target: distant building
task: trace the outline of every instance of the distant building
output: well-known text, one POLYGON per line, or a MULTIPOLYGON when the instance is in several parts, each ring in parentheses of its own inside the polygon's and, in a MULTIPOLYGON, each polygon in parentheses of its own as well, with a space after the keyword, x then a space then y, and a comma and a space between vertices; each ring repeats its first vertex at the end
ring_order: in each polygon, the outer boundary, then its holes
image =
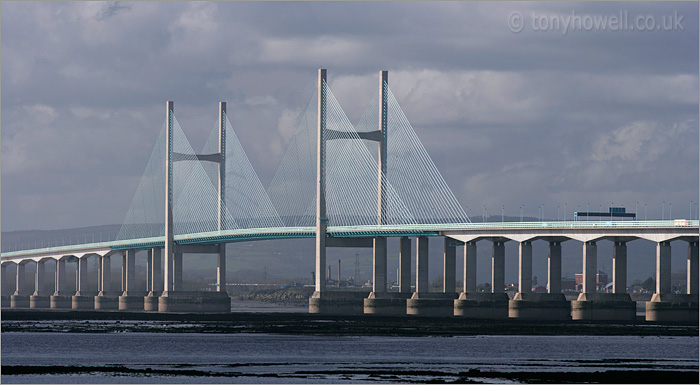
MULTIPOLYGON (((603 290, 605 286, 609 283, 608 275, 604 272, 599 270, 596 276, 596 290, 603 290)), ((583 274, 578 272, 575 276, 575 280, 576 290, 582 291, 583 283, 583 274)))
POLYGON ((561 281, 561 287, 562 291, 577 291, 576 286, 577 284, 575 278, 565 277, 563 277, 561 281))

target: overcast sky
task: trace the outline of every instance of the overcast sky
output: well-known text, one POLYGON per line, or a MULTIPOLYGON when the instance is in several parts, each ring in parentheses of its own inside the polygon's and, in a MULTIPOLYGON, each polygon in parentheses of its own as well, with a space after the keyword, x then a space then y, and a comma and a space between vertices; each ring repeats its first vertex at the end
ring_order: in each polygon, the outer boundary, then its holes
POLYGON ((378 70, 389 70, 390 86, 425 147, 463 207, 477 217, 486 205, 489 214, 519 215, 523 203, 526 216, 537 216, 543 203, 546 217, 557 218, 557 205, 571 213, 590 202, 591 210, 613 204, 634 211, 636 201, 643 220, 645 203, 649 219, 661 217, 663 200, 675 218, 688 218, 699 197, 698 60, 698 3, 604 3, 358 2, 350 3, 136 2, 1 2, 1 124, 2 230, 51 229, 122 223, 163 121, 165 100, 174 100, 176 115, 195 149, 201 148, 216 120, 217 102, 228 101, 229 118, 264 186, 270 182, 313 92, 318 67, 327 67, 330 87, 352 121, 356 123, 376 89, 378 70), (631 26, 661 27, 648 31, 594 28, 589 20, 625 16, 631 26), (579 18, 579 29, 562 30, 564 21, 579 18))

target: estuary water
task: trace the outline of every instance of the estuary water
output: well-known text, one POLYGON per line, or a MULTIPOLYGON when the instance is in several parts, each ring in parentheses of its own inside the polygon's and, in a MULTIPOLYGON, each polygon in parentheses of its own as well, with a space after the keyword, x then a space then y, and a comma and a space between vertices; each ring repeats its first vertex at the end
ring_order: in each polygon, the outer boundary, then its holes
POLYGON ((477 381, 489 383, 520 382, 513 373, 535 372, 577 376, 588 373, 618 370, 631 374, 644 370, 698 372, 698 337, 598 336, 468 336, 447 337, 323 336, 263 334, 153 333, 124 332, 110 333, 47 333, 3 332, 1 336, 2 383, 360 383, 477 381))

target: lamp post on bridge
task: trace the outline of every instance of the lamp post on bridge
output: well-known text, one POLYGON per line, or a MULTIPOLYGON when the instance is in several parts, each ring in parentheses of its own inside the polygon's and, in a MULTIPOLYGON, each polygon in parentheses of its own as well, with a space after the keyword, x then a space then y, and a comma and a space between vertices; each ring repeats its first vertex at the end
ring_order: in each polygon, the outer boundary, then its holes
POLYGON ((520 222, 523 222, 523 213, 524 205, 523 203, 520 207, 520 222))
POLYGON ((545 217, 544 211, 545 203, 543 203, 542 206, 542 217, 541 221, 544 222, 544 215, 545 217))

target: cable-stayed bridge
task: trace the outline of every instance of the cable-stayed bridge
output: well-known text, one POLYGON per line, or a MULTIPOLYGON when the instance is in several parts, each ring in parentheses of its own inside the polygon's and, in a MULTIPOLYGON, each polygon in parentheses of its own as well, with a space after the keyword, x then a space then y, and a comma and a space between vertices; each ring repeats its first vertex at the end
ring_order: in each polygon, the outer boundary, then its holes
POLYGON ((9 302, 15 307, 37 307, 110 308, 170 311, 229 311, 230 303, 226 294, 226 243, 269 239, 306 237, 316 239, 316 291, 310 302, 310 312, 466 315, 474 317, 540 317, 554 313, 556 318, 629 319, 631 302, 626 292, 626 242, 639 238, 657 242, 657 296, 647 317, 663 317, 665 307, 679 303, 697 314, 698 271, 698 221, 645 221, 472 223, 428 155, 389 87, 387 71, 380 71, 378 90, 357 124, 351 124, 327 84, 325 68, 319 70, 317 91, 300 120, 299 126, 268 189, 263 187, 239 141, 226 113, 226 102, 219 103, 217 120, 201 153, 194 151, 176 118, 174 103, 168 100, 164 124, 116 240, 2 252, 2 273, 9 262, 17 264, 17 290, 9 302), (373 290, 368 299, 326 288, 326 247, 373 247, 373 290), (182 291, 182 258, 185 253, 218 253, 217 294, 182 291), (571 239, 583 242, 583 294, 569 306, 561 293, 561 242, 571 239), (531 241, 542 240, 549 242, 549 292, 535 298, 530 292, 532 256, 531 241), (688 241, 688 293, 681 297, 670 292, 670 241, 688 241), (613 294, 606 297, 596 291, 596 241, 615 241, 613 294), (521 291, 510 309, 504 293, 504 242, 519 241, 521 291), (443 292, 428 293, 427 243, 430 236, 445 236, 443 292), (492 241, 492 293, 476 293, 476 241, 492 241), (387 291, 387 237, 401 237, 399 293, 387 291), (135 252, 148 249, 147 289, 135 288, 135 252), (77 294, 65 293, 65 262, 78 259, 77 294), (113 290, 110 280, 110 256, 123 256, 122 290, 113 290), (94 256, 101 260, 96 294, 87 289, 87 259, 94 256), (465 268, 462 292, 457 299, 455 263, 457 246, 464 245, 465 268), (36 262, 36 291, 31 296, 23 292, 24 264, 36 262), (57 260, 53 296, 42 286, 45 260, 57 260), (415 293, 411 287, 411 245, 407 237, 416 237, 415 293), (599 310, 596 303, 619 302, 620 311, 599 310))

